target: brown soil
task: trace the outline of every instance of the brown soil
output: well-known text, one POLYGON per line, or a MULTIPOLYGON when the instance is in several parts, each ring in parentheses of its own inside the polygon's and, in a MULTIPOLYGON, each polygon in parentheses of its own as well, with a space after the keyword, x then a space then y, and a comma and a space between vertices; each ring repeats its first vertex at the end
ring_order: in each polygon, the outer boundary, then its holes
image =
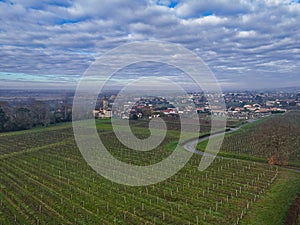
POLYGON ((300 213, 300 192, 291 206, 290 206, 285 223, 285 225, 297 225, 297 220, 300 213))

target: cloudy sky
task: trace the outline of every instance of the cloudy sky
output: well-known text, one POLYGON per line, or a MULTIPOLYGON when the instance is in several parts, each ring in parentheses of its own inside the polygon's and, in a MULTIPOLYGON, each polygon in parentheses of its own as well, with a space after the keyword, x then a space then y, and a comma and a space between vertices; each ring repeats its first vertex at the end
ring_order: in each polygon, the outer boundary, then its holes
POLYGON ((223 88, 246 89, 256 88, 300 86, 300 0, 294 0, 121 0, 0 0, 0 88, 9 87, 25 88, 40 87, 73 87, 96 57, 117 46, 134 41, 157 40, 166 41, 182 45, 200 56, 215 74, 223 88))

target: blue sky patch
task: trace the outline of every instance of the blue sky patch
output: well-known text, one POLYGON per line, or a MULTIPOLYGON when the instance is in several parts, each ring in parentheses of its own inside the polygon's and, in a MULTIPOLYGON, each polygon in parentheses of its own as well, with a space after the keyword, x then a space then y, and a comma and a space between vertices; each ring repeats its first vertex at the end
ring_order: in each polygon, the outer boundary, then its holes
POLYGON ((62 19, 56 23, 59 25, 70 24, 75 24, 83 20, 75 19, 62 19))
POLYGON ((178 2, 176 1, 171 1, 170 5, 169 3, 169 8, 175 8, 177 6, 178 2))
POLYGON ((205 12, 204 11, 203 16, 209 16, 213 15, 213 12, 209 11, 205 12))
POLYGON ((170 8, 175 8, 178 4, 178 0, 165 1, 163 0, 157 0, 157 4, 159 5, 166 6, 170 8))

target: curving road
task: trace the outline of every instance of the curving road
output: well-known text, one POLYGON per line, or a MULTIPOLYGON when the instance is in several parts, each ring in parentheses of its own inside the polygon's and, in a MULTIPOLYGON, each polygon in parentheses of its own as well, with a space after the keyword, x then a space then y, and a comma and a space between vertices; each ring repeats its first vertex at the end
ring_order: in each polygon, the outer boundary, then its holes
MULTIPOLYGON (((209 138, 213 138, 219 136, 220 136, 224 133, 216 133, 209 136, 208 136, 197 138, 192 139, 184 144, 183 147, 188 151, 192 152, 196 154, 207 156, 213 156, 213 155, 203 152, 196 150, 196 145, 199 143, 209 139, 209 138)), ((244 126, 255 121, 256 120, 248 120, 248 123, 243 124, 238 127, 234 128, 230 128, 230 130, 226 131, 226 133, 230 133, 234 132, 238 130, 244 126)), ((223 158, 219 156, 217 156, 215 157, 221 158, 223 158)))

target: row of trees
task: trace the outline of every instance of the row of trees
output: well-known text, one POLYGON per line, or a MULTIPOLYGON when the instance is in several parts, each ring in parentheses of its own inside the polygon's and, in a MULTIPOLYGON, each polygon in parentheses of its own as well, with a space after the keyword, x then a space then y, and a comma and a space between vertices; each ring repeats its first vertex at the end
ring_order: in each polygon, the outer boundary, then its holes
POLYGON ((71 121, 72 119, 71 106, 65 101, 60 102, 62 103, 56 104, 52 109, 50 104, 42 101, 38 101, 34 99, 30 99, 30 100, 13 105, 7 102, 0 102, 0 132, 10 131, 23 130, 30 129, 36 126, 48 126, 49 124, 53 124, 61 122, 71 121))

